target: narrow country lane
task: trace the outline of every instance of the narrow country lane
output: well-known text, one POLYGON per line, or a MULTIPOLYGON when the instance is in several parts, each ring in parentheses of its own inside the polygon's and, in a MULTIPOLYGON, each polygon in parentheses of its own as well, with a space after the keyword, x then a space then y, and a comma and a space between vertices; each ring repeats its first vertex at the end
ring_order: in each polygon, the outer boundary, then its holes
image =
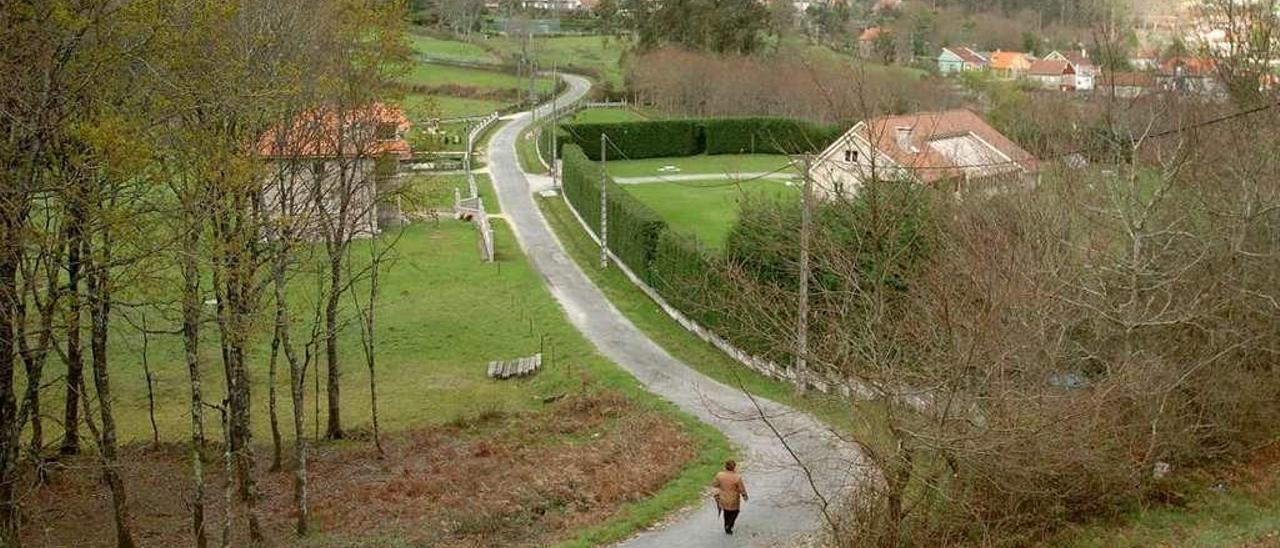
MULTIPOLYGON (((622 543, 626 546, 678 547, 725 546, 772 546, 788 544, 823 527, 820 509, 809 478, 788 453, 787 444, 795 451, 813 473, 813 481, 828 500, 836 499, 849 484, 856 450, 840 442, 818 420, 779 404, 758 399, 775 427, 787 437, 785 446, 758 415, 750 399, 739 390, 707 378, 659 347, 617 310, 565 252, 536 205, 528 179, 519 166, 515 145, 520 133, 532 122, 529 113, 520 114, 498 129, 491 140, 488 153, 491 176, 500 204, 521 245, 572 322, 604 355, 637 377, 648 389, 723 432, 737 448, 751 500, 745 504, 734 536, 724 535, 709 497, 698 507, 668 518, 652 529, 622 543)), ((560 99, 561 105, 586 95, 590 81, 565 74, 569 88, 560 99)))

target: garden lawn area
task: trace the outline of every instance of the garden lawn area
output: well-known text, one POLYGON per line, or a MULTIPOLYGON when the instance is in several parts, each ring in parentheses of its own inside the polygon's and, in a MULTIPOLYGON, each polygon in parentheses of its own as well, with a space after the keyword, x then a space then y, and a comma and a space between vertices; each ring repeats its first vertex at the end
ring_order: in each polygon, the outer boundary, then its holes
MULTIPOLYGON (((427 63, 419 63, 402 79, 406 84, 424 86, 442 86, 451 85, 488 90, 512 90, 527 91, 529 83, 527 79, 519 77, 513 73, 491 70, 427 63)), ((539 93, 547 93, 554 89, 554 85, 550 77, 538 77, 536 86, 539 93)))
POLYGON ((726 236, 738 220, 740 201, 746 197, 765 199, 799 199, 800 189, 796 186, 788 186, 786 182, 771 180, 757 180, 734 185, 724 181, 697 181, 674 183, 649 183, 626 185, 622 188, 658 213, 676 231, 695 235, 703 244, 717 252, 723 249, 726 236))
POLYGON ((707 175, 732 176, 738 174, 763 173, 781 170, 785 173, 800 173, 786 155, 746 154, 703 155, 687 157, 655 158, 635 160, 617 160, 611 157, 607 164, 609 175, 616 178, 623 177, 651 177, 681 175, 707 175), (675 170, 663 170, 670 166, 674 166, 675 170))
MULTIPOLYGON (((438 175, 426 173, 415 173, 406 176, 405 181, 410 187, 411 199, 416 210, 434 209, 439 210, 451 210, 453 206, 454 188, 460 189, 465 198, 468 193, 466 175, 438 175)), ((488 213, 500 213, 500 208, 488 174, 476 174, 477 189, 488 213)))
POLYGON ((589 108, 578 112, 568 123, 609 123, 630 122, 646 120, 647 118, 635 110, 628 108, 589 108))
POLYGON ((416 123, 432 118, 452 118, 487 115, 494 112, 499 111, 509 106, 506 102, 496 100, 458 97, 445 95, 408 94, 405 98, 403 104, 407 115, 416 123))
POLYGON ((408 37, 411 47, 415 53, 433 58, 475 62, 498 62, 499 60, 491 53, 479 45, 458 40, 449 40, 432 37, 418 32, 409 32, 408 37))

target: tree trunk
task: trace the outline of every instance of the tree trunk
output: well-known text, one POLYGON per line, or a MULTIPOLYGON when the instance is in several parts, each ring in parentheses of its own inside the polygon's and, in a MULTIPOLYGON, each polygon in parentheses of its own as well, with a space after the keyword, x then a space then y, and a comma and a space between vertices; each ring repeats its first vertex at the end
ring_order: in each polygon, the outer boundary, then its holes
POLYGON ((328 371, 327 393, 328 399, 328 417, 326 437, 330 439, 340 439, 344 437, 340 417, 340 374, 338 356, 338 325, 337 311, 341 290, 342 276, 341 269, 342 265, 341 252, 331 252, 330 257, 330 280, 325 313, 325 348, 328 371))
POLYGON ((183 273, 182 322, 183 341, 191 391, 190 409, 191 423, 190 456, 192 468, 193 492, 191 505, 193 534, 197 548, 207 548, 208 542, 205 520, 205 486, 203 474, 204 427, 201 365, 199 354, 199 333, 202 310, 199 267, 197 261, 200 233, 203 227, 198 221, 194 221, 184 235, 180 259, 183 273))
POLYGON ((66 346, 67 372, 65 383, 66 391, 64 402, 64 434, 59 453, 65 455, 79 454, 79 406, 84 385, 83 374, 84 362, 80 331, 81 317, 80 287, 82 264, 82 255, 84 250, 83 213, 79 206, 73 206, 70 212, 66 236, 68 241, 67 278, 68 279, 66 292, 67 300, 66 346))
POLYGON ((296 517, 295 530, 298 536, 306 536, 308 527, 306 442, 304 413, 305 395, 305 371, 298 361, 291 343, 285 275, 286 257, 283 243, 277 243, 277 255, 272 267, 274 294, 277 310, 277 339, 283 350, 289 366, 290 392, 292 404, 292 419, 295 438, 293 444, 294 461, 293 480, 293 500, 296 517))
POLYGON ((269 398, 269 419, 273 444, 272 461, 269 471, 274 472, 281 470, 281 447, 282 443, 277 410, 277 365, 281 341, 281 324, 288 320, 283 317, 284 311, 278 304, 276 316, 276 324, 271 345, 271 352, 269 362, 268 380, 269 398))
MULTIPOLYGON (((22 221, 15 216, 6 213, 0 219, 0 545, 19 547, 19 502, 16 496, 17 469, 16 464, 19 441, 19 426, 16 420, 16 403, 14 399, 13 378, 15 362, 14 343, 16 303, 17 277, 20 248, 15 240, 22 221)), ((4 202, 14 198, 8 189, 0 189, 0 205, 10 206, 4 202)))
POLYGON ((135 546, 129 526, 129 516, 126 490, 118 470, 117 442, 107 364, 107 346, 111 300, 107 266, 110 262, 110 242, 105 236, 102 245, 102 256, 95 266, 91 266, 88 278, 88 292, 91 321, 91 346, 93 374, 101 422, 101 447, 104 477, 110 489, 115 519, 117 546, 124 548, 131 548, 135 546))

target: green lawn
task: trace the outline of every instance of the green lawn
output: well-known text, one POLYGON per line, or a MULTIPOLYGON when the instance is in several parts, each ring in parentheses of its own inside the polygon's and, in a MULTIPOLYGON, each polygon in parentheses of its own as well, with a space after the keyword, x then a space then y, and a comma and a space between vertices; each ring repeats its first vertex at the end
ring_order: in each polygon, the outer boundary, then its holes
POLYGON ((475 62, 496 62, 500 61, 494 55, 479 45, 458 40, 447 40, 433 37, 417 32, 408 33, 410 44, 415 53, 435 58, 475 62))
POLYGON ((451 118, 486 115, 507 108, 509 104, 501 101, 458 97, 443 95, 410 94, 405 99, 406 112, 412 120, 419 121, 435 117, 444 118, 451 118))
MULTIPOLYGON (((513 73, 491 70, 427 63, 422 63, 415 66, 404 78, 405 82, 412 85, 435 86, 453 85, 491 90, 516 90, 527 91, 530 81, 513 73)), ((555 88, 550 77, 539 77, 536 84, 539 93, 546 93, 555 88)))
POLYGON ((655 158, 636 160, 623 160, 609 159, 607 168, 612 177, 650 177, 680 175, 731 175, 747 173, 763 173, 778 170, 790 173, 798 173, 788 156, 759 154, 725 154, 723 155, 702 155, 687 157, 663 158, 655 158), (665 169, 673 166, 676 170, 665 169))
POLYGON ((767 180, 758 180, 734 185, 724 181, 696 181, 673 183, 647 183, 622 186, 627 192, 654 209, 674 230, 695 235, 709 248, 719 250, 723 248, 725 238, 738 219, 740 200, 747 196, 755 198, 799 199, 799 188, 781 181, 767 180))
MULTIPOLYGON (((469 193, 465 175, 438 175, 423 173, 408 175, 405 180, 410 187, 413 205, 419 210, 428 209, 444 210, 453 208, 454 188, 459 189, 464 197, 469 193)), ((487 174, 476 174, 477 189, 488 213, 501 213, 500 207, 490 179, 487 174)))
POLYGON ((589 108, 579 112, 568 122, 573 123, 612 123, 641 121, 647 118, 636 111, 629 108, 589 108))

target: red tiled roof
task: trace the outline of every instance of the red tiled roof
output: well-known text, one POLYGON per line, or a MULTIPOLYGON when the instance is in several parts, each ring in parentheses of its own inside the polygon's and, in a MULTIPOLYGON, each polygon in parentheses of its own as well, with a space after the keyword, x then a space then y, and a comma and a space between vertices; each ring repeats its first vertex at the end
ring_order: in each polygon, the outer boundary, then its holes
POLYGON ((413 125, 398 107, 379 103, 372 104, 341 113, 332 107, 314 108, 297 116, 286 134, 281 135, 279 126, 268 131, 259 139, 258 150, 262 156, 270 158, 305 157, 318 158, 364 155, 372 157, 391 153, 404 160, 411 156, 411 146, 400 136, 413 125), (395 136, 388 138, 378 137, 379 126, 392 123, 395 127, 395 136), (337 130, 341 124, 343 131, 337 130))
POLYGON ((1054 59, 1039 59, 1032 63, 1028 73, 1032 75, 1052 75, 1054 76, 1066 74, 1075 74, 1070 62, 1064 60, 1054 59))
POLYGON ((882 28, 878 27, 871 27, 864 30, 860 35, 858 39, 860 41, 871 41, 876 39, 884 32, 882 28))
POLYGON ((1103 73, 1098 79, 1096 85, 1098 88, 1117 87, 1155 87, 1155 79, 1150 73, 1142 72, 1116 72, 1114 73, 1103 73))
POLYGON ((962 176, 964 167, 982 167, 991 174, 1023 170, 1034 172, 1038 170, 1038 160, 992 127, 976 114, 965 109, 875 118, 863 125, 860 136, 900 166, 915 170, 915 176, 926 184, 962 176), (989 162, 982 166, 958 165, 929 144, 933 141, 949 137, 974 135, 1008 158, 1009 164, 1005 160, 989 162), (910 140, 913 151, 904 150, 898 141, 898 128, 911 128, 910 140))
POLYGON ((972 49, 965 47, 948 47, 947 49, 962 59, 964 62, 979 65, 984 65, 988 63, 987 59, 972 49))
POLYGON ((1203 76, 1212 73, 1215 69, 1215 65, 1212 59, 1193 57, 1173 57, 1160 64, 1160 71, 1165 74, 1173 74, 1177 68, 1182 67, 1186 76, 1203 76))

